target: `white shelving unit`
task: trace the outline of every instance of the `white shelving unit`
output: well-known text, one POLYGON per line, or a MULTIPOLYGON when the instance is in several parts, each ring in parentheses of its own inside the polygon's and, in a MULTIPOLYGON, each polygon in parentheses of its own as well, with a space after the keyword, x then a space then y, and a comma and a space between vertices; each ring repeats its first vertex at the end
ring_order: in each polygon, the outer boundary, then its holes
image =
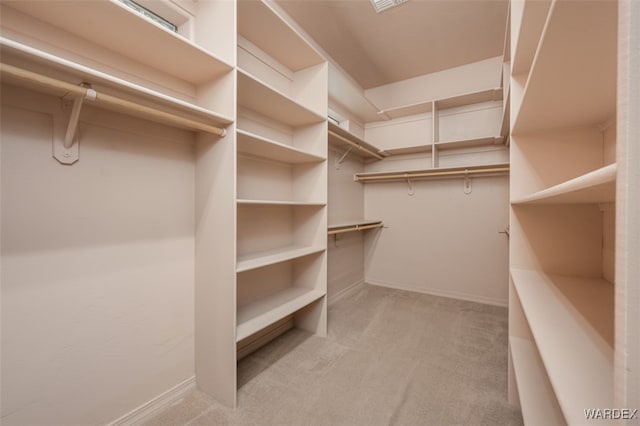
POLYGON ((618 311, 626 302, 618 281, 621 254, 616 237, 625 234, 626 212, 618 210, 620 189, 628 185, 622 180, 618 160, 624 156, 625 140, 615 133, 626 125, 618 110, 620 92, 616 86, 620 58, 616 55, 619 40, 629 35, 618 31, 618 2, 529 1, 511 2, 511 36, 510 127, 511 167, 510 264, 511 271, 509 320, 511 376, 510 400, 521 404, 526 424, 585 424, 585 408, 624 407, 634 395, 620 388, 628 373, 616 360, 626 342, 618 339, 638 326, 621 319, 618 311))

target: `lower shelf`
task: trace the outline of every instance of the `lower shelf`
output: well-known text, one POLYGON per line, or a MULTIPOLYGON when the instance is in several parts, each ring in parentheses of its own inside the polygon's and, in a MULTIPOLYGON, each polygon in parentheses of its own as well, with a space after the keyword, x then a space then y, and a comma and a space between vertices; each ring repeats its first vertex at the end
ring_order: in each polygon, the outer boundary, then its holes
POLYGON ((557 401, 541 360, 533 343, 526 339, 511 337, 509 343, 518 389, 524 423, 531 425, 564 425, 566 422, 557 401))
POLYGON ((297 258, 311 254, 320 252, 325 250, 324 247, 304 246, 289 246, 280 248, 242 255, 238 257, 236 268, 236 272, 242 272, 297 258))
POLYGON ((511 274, 513 282, 545 369, 565 418, 569 424, 580 424, 585 422, 585 409, 613 406, 613 285, 604 280, 552 275, 533 270, 512 269, 511 274))
POLYGON ((300 287, 291 287, 264 298, 238 308, 237 319, 236 342, 240 341, 283 318, 301 309, 324 296, 326 292, 300 287))

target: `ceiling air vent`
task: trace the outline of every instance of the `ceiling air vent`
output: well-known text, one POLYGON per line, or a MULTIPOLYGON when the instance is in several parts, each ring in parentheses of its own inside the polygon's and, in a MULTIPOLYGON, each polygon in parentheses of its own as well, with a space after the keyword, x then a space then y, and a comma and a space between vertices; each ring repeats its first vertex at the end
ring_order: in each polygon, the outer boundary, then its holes
POLYGON ((397 6, 407 1, 408 0, 371 0, 371 2, 376 12, 379 13, 390 8, 397 6))

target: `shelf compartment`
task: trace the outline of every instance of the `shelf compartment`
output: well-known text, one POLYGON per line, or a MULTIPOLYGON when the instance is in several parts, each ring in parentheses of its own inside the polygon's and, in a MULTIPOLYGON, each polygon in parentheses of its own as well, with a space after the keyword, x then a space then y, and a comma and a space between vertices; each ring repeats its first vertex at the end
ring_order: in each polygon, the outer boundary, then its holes
POLYGON ((518 388, 518 392, 521 402, 522 414, 525 424, 538 425, 565 425, 566 421, 558 404, 552 387, 549 381, 543 364, 533 343, 526 339, 515 337, 509 337, 509 344, 518 388))
POLYGON ((613 403, 613 330, 614 286, 602 279, 567 277, 547 274, 532 270, 511 269, 511 276, 544 366, 566 420, 570 424, 580 424, 584 422, 584 407, 611 407, 613 403))
POLYGON ((239 199, 248 199, 322 205, 327 201, 323 198, 318 198, 323 192, 326 185, 326 169, 323 162, 290 164, 254 156, 238 155, 237 192, 239 199))
POLYGON ((326 284, 324 270, 326 262, 326 254, 319 252, 255 269, 243 272, 237 274, 237 288, 238 326, 237 341, 241 341, 250 335, 290 315, 322 297, 326 294, 326 284))
POLYGON ((387 153, 366 142, 362 139, 343 129, 333 123, 329 122, 328 125, 329 130, 328 135, 329 142, 347 149, 351 149, 350 154, 353 154, 361 158, 382 160, 385 156, 389 155, 387 153))
MULTIPOLYGON (((177 98, 172 97, 156 91, 85 66, 78 64, 6 38, 0 38, 0 46, 4 63, 21 67, 27 67, 31 70, 68 82, 84 81, 90 83, 97 92, 104 92, 152 108, 158 108, 169 113, 174 113, 193 120, 224 127, 233 122, 232 118, 215 112, 177 98)), ((12 80, 11 77, 5 77, 2 82, 17 84, 28 88, 41 90, 36 86, 12 80)), ((56 92, 48 88, 45 93, 61 96, 65 94, 65 91, 56 92)), ((117 109, 104 107, 103 108, 115 110, 117 109)))
POLYGON ((319 246, 300 246, 292 245, 274 249, 255 252, 239 256, 237 260, 236 272, 243 272, 271 265, 305 256, 316 253, 323 252, 326 248, 319 246))
POLYGON ((236 332, 236 341, 238 342, 270 325, 288 316, 318 300, 325 296, 325 291, 296 287, 291 287, 268 297, 238 308, 237 317, 238 326, 236 332))
POLYGON ((586 124, 595 124, 604 122, 615 113, 616 101, 617 2, 569 2, 555 1, 551 6, 546 23, 522 96, 522 101, 514 119, 512 134, 519 134, 541 129, 568 128, 586 124))
POLYGON ((329 225, 328 228, 328 235, 333 235, 341 233, 362 231, 370 229, 381 228, 384 226, 383 222, 379 220, 355 220, 353 221, 346 221, 329 225))
POLYGON ((238 33, 265 52, 281 64, 294 72, 325 62, 324 58, 310 45, 306 41, 300 34, 281 18, 277 14, 269 5, 262 1, 250 1, 244 0, 237 3, 238 22, 238 33))
POLYGON ((326 158, 286 144, 240 129, 237 129, 237 136, 238 152, 291 164, 296 164, 321 162, 326 158))
POLYGON ((298 103, 286 95, 272 87, 263 83, 244 71, 239 69, 238 72, 238 105, 255 112, 263 116, 284 124, 294 127, 304 126, 325 121, 326 118, 298 103))
POLYGON ((617 171, 617 164, 610 164, 599 169, 551 187, 525 197, 520 198, 512 202, 512 204, 539 204, 582 203, 605 203, 615 201, 615 187, 617 171))
POLYGON ((117 52, 131 59, 193 84, 205 83, 233 69, 231 65, 187 39, 166 29, 133 11, 126 6, 114 0, 95 0, 91 1, 46 1, 42 2, 20 1, 4 1, 3 4, 52 25, 74 34, 80 38, 117 52))

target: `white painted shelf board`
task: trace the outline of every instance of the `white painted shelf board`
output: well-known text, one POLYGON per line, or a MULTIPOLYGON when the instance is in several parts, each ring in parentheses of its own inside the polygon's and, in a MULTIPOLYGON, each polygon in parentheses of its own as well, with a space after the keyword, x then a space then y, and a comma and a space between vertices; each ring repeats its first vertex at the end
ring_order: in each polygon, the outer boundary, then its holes
POLYGON ((506 98, 504 102, 503 108, 503 112, 501 121, 500 134, 503 138, 503 142, 507 145, 509 144, 508 139, 509 134, 510 130, 510 115, 511 87, 509 86, 507 90, 506 98))
POLYGON ((225 126, 233 122, 232 118, 191 103, 156 91, 85 66, 50 54, 0 36, 0 50, 3 62, 9 63, 13 62, 19 67, 22 63, 36 65, 38 69, 33 72, 40 72, 40 69, 53 71, 56 75, 52 77, 58 78, 58 74, 63 74, 68 82, 73 84, 77 81, 90 82, 96 91, 117 92, 116 95, 124 94, 131 100, 139 102, 151 107, 162 109, 168 112, 178 112, 187 118, 201 121, 208 124, 225 126))
POLYGON ((238 199, 237 202, 240 205, 251 206, 263 205, 267 206, 270 205, 295 206, 325 206, 327 203, 319 202, 307 202, 293 201, 271 200, 245 199, 238 199))
POLYGON ((616 49, 617 2, 569 2, 555 1, 551 6, 546 24, 524 89, 522 102, 516 114, 512 131, 515 134, 541 130, 602 123, 615 114, 616 102, 616 49))
MULTIPOLYGON (((377 154, 385 157, 387 153, 372 145, 348 131, 329 121, 328 122, 328 127, 329 131, 333 132, 344 138, 348 139, 353 143, 377 154)), ((352 146, 329 133, 328 136, 328 141, 338 146, 342 146, 346 149, 352 148, 352 146)), ((367 152, 359 149, 355 149, 350 151, 349 155, 353 154, 361 158, 370 159, 378 159, 367 152)))
POLYGON ((236 267, 236 272, 242 272, 290 260, 312 254, 321 252, 325 250, 323 247, 311 246, 305 246, 293 245, 275 249, 247 254, 238 256, 236 267))
POLYGON ((463 148, 479 146, 498 145, 502 144, 503 138, 500 136, 488 136, 486 137, 482 137, 463 140, 440 141, 435 144, 436 148, 440 150, 463 148))
POLYGON ((248 109, 263 115, 284 124, 294 127, 302 126, 326 121, 326 118, 298 103, 286 95, 274 88, 258 80, 243 70, 238 69, 238 104, 248 109))
POLYGON ((545 24, 551 0, 539 0, 537 1, 518 2, 517 4, 512 4, 512 13, 515 13, 515 7, 522 8, 521 14, 522 18, 518 29, 516 45, 512 63, 512 73, 515 75, 529 73, 538 45, 541 33, 545 24))
POLYGON ((358 226, 364 226, 381 223, 383 222, 380 220, 373 220, 357 219, 349 220, 337 222, 328 225, 328 229, 331 230, 349 227, 358 226))
POLYGON ((237 135, 238 152, 291 164, 311 163, 324 161, 327 158, 310 153, 295 147, 266 138, 238 128, 237 135))
POLYGON ((238 307, 237 318, 236 341, 238 342, 297 311, 325 296, 323 291, 300 287, 290 287, 286 289, 252 303, 238 307))
POLYGON ((532 270, 511 269, 511 276, 548 376, 568 424, 584 424, 584 409, 594 407, 611 407, 613 403, 613 314, 614 286, 602 279, 591 279, 556 276, 532 270))
POLYGON ((491 88, 462 94, 445 98, 410 104, 388 109, 381 112, 392 118, 397 118, 412 115, 432 113, 434 101, 438 109, 445 109, 468 105, 483 102, 498 100, 502 100, 502 88, 491 88))
POLYGON ((432 152, 433 148, 433 144, 429 144, 410 146, 400 148, 396 148, 386 149, 385 152, 390 155, 400 155, 421 153, 425 153, 432 152))
POLYGON ((534 344, 528 340, 516 337, 510 337, 509 342, 521 405, 522 414, 525 424, 532 425, 567 425, 564 417, 556 401, 554 392, 548 380, 544 366, 541 361, 534 344))
POLYGON ((238 23, 238 33, 258 47, 280 63, 294 72, 325 62, 324 58, 293 28, 286 22, 267 4, 261 1, 237 1, 238 23))
POLYGON ((376 172, 366 172, 354 174, 354 180, 359 182, 359 178, 376 177, 384 178, 384 180, 394 180, 401 181, 409 179, 417 179, 421 177, 414 175, 429 174, 434 174, 434 177, 445 177, 449 176, 457 178, 464 177, 466 172, 470 171, 475 173, 469 174, 471 178, 478 176, 479 173, 485 176, 489 176, 500 175, 509 173, 509 163, 499 163, 497 164, 476 165, 463 167, 448 167, 425 169, 376 172))
POLYGON ((614 163, 570 180, 516 200, 511 204, 544 204, 577 203, 603 203, 615 201, 617 167, 614 163))
POLYGON ((180 35, 172 32, 114 0, 93 0, 89 1, 3 1, 4 5, 11 7, 45 22, 61 28, 81 38, 122 54, 134 60, 194 84, 203 83, 232 70, 234 67, 180 35))

